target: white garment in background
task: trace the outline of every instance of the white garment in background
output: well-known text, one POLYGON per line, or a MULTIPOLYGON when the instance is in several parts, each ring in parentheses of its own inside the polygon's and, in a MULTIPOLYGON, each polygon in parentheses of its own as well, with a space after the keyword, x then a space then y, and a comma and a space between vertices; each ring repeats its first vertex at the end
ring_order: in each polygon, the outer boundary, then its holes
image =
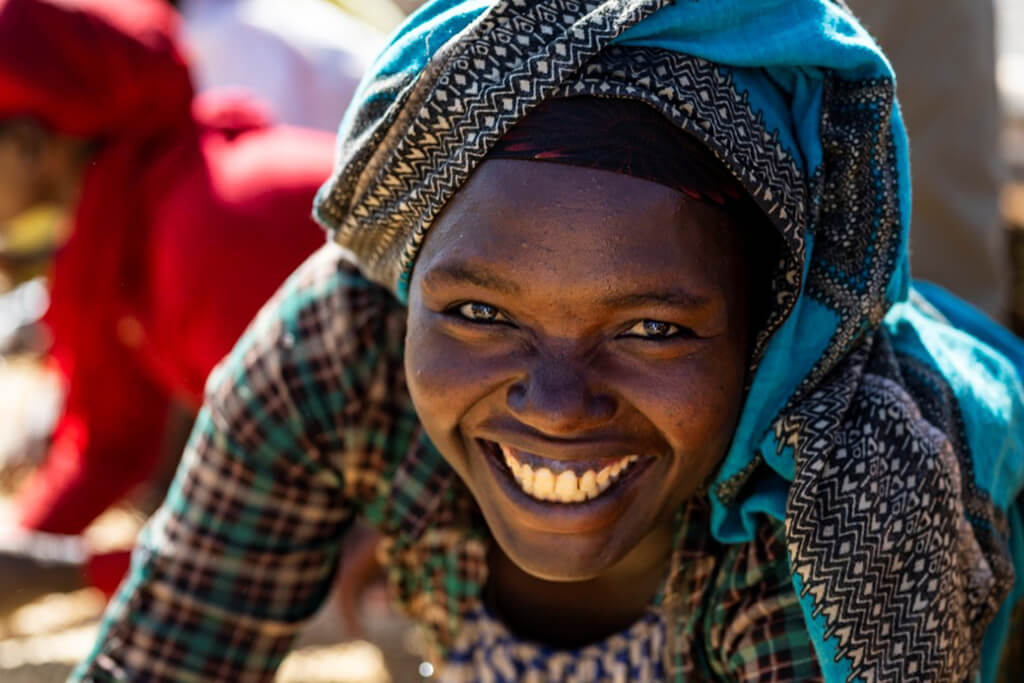
POLYGON ((198 90, 227 86, 241 87, 254 93, 269 104, 278 122, 332 131, 336 129, 362 74, 383 46, 385 37, 374 28, 350 16, 325 0, 185 0, 182 4, 185 39, 191 54, 193 77, 198 90))

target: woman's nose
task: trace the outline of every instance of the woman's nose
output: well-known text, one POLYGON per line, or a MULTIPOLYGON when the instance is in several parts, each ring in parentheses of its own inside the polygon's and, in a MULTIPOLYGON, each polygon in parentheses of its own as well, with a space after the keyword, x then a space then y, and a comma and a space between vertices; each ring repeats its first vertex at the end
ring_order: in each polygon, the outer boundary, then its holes
POLYGON ((613 417, 616 411, 616 401, 611 395, 595 389, 588 381, 584 373, 569 362, 558 358, 541 358, 529 369, 523 379, 510 386, 507 393, 507 404, 513 415, 522 422, 544 434, 555 436, 577 434, 599 426, 613 417))

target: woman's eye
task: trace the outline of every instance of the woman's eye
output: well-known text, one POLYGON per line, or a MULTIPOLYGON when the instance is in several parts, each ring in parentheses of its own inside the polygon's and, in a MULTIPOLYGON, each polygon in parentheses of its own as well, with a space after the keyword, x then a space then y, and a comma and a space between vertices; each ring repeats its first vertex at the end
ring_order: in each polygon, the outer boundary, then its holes
POLYGON ((683 328, 675 324, 654 320, 641 320, 634 325, 623 334, 623 336, 658 340, 668 339, 675 337, 683 333, 683 328))
POLYGON ((485 323, 491 323, 506 322, 509 320, 497 308, 488 304, 477 302, 469 302, 459 306, 456 310, 460 316, 472 322, 485 323))

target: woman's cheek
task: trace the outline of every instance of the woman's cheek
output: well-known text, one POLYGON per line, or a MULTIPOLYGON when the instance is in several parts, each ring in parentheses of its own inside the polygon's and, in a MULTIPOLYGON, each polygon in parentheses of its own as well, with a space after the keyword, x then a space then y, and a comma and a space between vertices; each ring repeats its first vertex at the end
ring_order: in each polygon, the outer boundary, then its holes
POLYGON ((421 418, 429 429, 441 426, 445 429, 453 429, 462 416, 475 404, 486 397, 489 390, 501 382, 501 374, 506 371, 502 358, 491 345, 477 341, 467 343, 431 325, 420 325, 415 328, 411 327, 407 339, 405 362, 410 393, 421 418))
POLYGON ((452 371, 454 350, 449 340, 425 327, 411 328, 406 341, 405 365, 410 393, 421 419, 429 421, 446 404, 438 399, 443 396, 450 395, 458 388, 458 379, 452 371))
POLYGON ((663 434, 676 453, 703 459, 720 457, 728 446, 738 418, 743 396, 743 371, 710 357, 709 362, 684 362, 648 376, 644 383, 646 390, 636 392, 635 399, 649 418, 663 434))

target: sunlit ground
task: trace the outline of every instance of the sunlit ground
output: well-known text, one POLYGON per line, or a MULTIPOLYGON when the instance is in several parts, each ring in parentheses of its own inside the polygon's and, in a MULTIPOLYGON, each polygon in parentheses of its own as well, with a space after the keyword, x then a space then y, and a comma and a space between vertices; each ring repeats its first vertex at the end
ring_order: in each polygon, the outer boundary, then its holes
MULTIPOLYGON (((414 633, 406 622, 390 611, 381 595, 376 592, 362 611, 369 641, 347 640, 334 600, 330 600, 305 630, 279 672, 277 680, 283 683, 384 683, 388 681, 413 681, 420 659, 410 653, 416 649, 414 633)), ((99 619, 105 604, 101 593, 92 588, 66 594, 51 594, 19 609, 0 622, 0 680, 4 683, 55 683, 64 681, 77 662, 86 656, 95 642, 99 619)), ((92 548, 103 550, 127 546, 140 528, 142 517, 128 508, 118 508, 107 512, 88 529, 87 540, 92 548)), ((0 493, 0 520, 10 519, 9 500, 0 493)), ((0 368, 0 386, 3 386, 4 368, 0 368)))
MULTIPOLYGON (((0 681, 7 683, 53 683, 64 681, 76 663, 88 653, 94 643, 98 627, 97 619, 103 608, 103 597, 96 591, 89 589, 65 595, 51 595, 19 610, 6 621, 0 641, 0 681)), ((389 661, 385 661, 385 653, 380 646, 361 640, 339 642, 341 632, 328 607, 310 626, 278 673, 277 681, 292 683, 381 683, 389 681, 412 681, 418 660, 404 653, 403 635, 404 627, 399 621, 377 624, 378 637, 384 648, 391 647, 389 661)))
MULTIPOLYGON (((344 640, 344 631, 332 599, 309 625, 278 673, 277 681, 284 683, 384 683, 390 681, 414 681, 419 659, 411 654, 413 633, 405 622, 385 609, 379 602, 364 609, 368 635, 376 644, 361 640, 344 640)), ((0 680, 4 683, 55 683, 64 681, 76 663, 86 656, 95 642, 99 617, 104 607, 104 597, 96 590, 86 589, 67 594, 53 594, 21 608, 0 623, 0 680)), ((119 537, 131 537, 138 525, 138 518, 123 510, 115 510, 104 515, 90 531, 93 538, 102 537, 107 543, 119 537)), ((6 501, 0 500, 0 519, 5 513, 6 501)))

